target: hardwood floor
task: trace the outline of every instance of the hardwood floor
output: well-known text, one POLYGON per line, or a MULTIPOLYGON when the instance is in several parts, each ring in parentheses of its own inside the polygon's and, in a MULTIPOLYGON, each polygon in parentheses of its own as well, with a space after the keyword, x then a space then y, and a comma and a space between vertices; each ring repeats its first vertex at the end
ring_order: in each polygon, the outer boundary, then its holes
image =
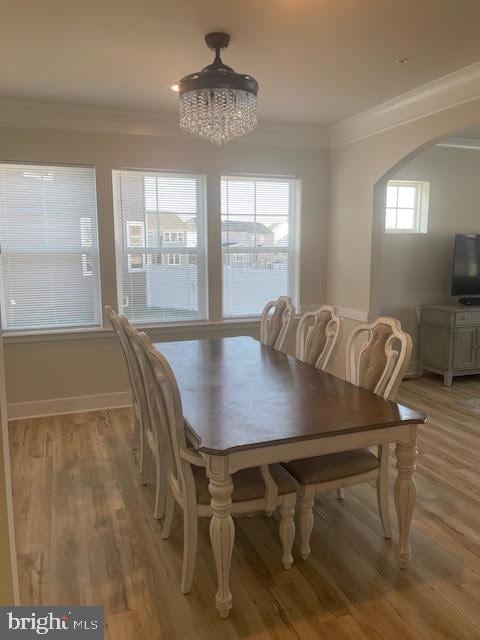
POLYGON ((398 399, 429 414, 431 422, 420 430, 420 453, 416 478, 418 496, 412 530, 413 559, 408 571, 398 571, 393 541, 384 541, 377 511, 375 489, 368 485, 347 489, 344 502, 337 501, 335 493, 321 495, 316 504, 311 558, 304 562, 296 551, 294 568, 286 573, 282 567, 277 521, 261 516, 237 518, 231 585, 235 603, 229 620, 220 620, 214 605, 216 583, 208 536, 208 521, 200 522, 199 550, 193 589, 189 596, 180 595, 182 532, 178 511, 172 538, 160 541, 158 523, 152 519, 153 489, 140 486, 131 445, 130 411, 125 409, 19 421, 10 424, 16 530, 20 573, 22 604, 97 604, 105 606, 108 639, 251 639, 420 640, 479 640, 480 631, 480 416, 454 402, 480 397, 480 377, 456 379, 451 389, 443 386, 438 376, 404 381, 398 399))

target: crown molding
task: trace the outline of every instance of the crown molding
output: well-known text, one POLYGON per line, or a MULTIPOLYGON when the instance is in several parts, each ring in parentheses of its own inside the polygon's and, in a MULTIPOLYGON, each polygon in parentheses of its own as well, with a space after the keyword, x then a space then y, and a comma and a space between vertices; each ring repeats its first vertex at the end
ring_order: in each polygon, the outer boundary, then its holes
POLYGON ((480 139, 456 138, 450 138, 440 142, 436 145, 437 147, 454 148, 466 150, 480 150, 480 139))
MULTIPOLYGON (((112 109, 108 108, 22 100, 10 98, 0 98, 0 127, 11 127, 71 131, 114 133, 163 137, 194 140, 178 126, 178 117, 173 114, 136 110, 112 109)), ((261 122, 254 132, 237 140, 234 144, 249 144, 296 148, 321 149, 329 148, 327 127, 261 122)))
POLYGON ((400 95, 394 98, 330 126, 329 131, 329 141, 331 147, 340 147, 367 138, 430 115, 480 98, 480 61, 472 64, 400 95))
MULTIPOLYGON (((480 99, 480 65, 479 61, 400 95, 330 126, 285 124, 281 123, 261 122, 254 132, 237 140, 232 144, 249 144, 292 148, 321 149, 340 147, 356 142, 453 107, 480 99)), ((0 98, 0 126, 71 131, 114 133, 165 137, 189 140, 193 139, 180 129, 176 115, 149 111, 116 109, 100 107, 0 98)))

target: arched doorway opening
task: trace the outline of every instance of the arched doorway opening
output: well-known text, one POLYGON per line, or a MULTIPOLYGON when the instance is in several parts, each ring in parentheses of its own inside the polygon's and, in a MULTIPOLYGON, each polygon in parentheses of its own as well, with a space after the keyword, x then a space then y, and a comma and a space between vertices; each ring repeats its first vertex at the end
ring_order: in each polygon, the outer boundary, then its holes
POLYGON ((454 236, 458 233, 480 233, 480 191, 477 186, 480 173, 480 126, 474 126, 436 139, 420 147, 397 162, 375 183, 373 197, 370 316, 390 315, 399 319, 404 327, 412 336, 414 344, 411 367, 412 373, 420 370, 420 359, 418 350, 420 310, 424 305, 444 305, 458 302, 458 297, 451 296, 451 280, 454 236))

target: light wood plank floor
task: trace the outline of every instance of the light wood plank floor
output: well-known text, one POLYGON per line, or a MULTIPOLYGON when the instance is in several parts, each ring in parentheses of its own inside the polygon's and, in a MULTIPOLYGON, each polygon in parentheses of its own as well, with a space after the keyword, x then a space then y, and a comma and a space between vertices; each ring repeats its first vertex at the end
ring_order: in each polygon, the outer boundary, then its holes
POLYGON ((23 604, 98 604, 106 606, 107 637, 116 640, 176 639, 181 640, 254 638, 258 640, 275 639, 401 640, 480 639, 480 417, 454 404, 458 401, 480 396, 480 377, 457 379, 452 388, 445 388, 437 376, 405 381, 399 399, 430 414, 430 424, 421 429, 417 477, 418 500, 411 534, 415 557, 408 571, 398 572, 393 543, 383 539, 377 514, 375 490, 368 485, 348 489, 344 503, 330 493, 317 500, 311 559, 302 562, 297 552, 293 569, 288 572, 283 571, 276 520, 260 516, 238 518, 231 584, 235 604, 229 620, 219 620, 214 605, 215 577, 208 537, 208 522, 201 523, 197 566, 192 593, 186 597, 179 593, 182 540, 181 524, 178 515, 171 540, 161 541, 158 535, 158 524, 152 519, 152 489, 140 486, 131 446, 130 410, 115 410, 13 422, 10 426, 16 527, 23 604))

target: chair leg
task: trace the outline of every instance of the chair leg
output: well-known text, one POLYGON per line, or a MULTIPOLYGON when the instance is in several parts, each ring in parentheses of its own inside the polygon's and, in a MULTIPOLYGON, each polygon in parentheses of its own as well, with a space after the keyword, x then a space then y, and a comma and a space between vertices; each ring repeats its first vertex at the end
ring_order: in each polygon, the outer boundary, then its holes
POLYGON ((160 535, 161 539, 168 539, 170 535, 172 526, 176 503, 173 493, 169 484, 167 485, 166 492, 165 506, 164 513, 164 517, 160 535))
POLYGON ((166 478, 164 461, 160 460, 159 451, 155 459, 156 477, 156 488, 155 497, 154 518, 157 519, 162 519, 165 513, 166 497, 166 478))
POLYGON ((315 485, 310 485, 308 486, 301 486, 299 494, 299 517, 300 539, 300 552, 303 559, 307 559, 311 552, 310 545, 310 540, 314 522, 313 513, 313 506, 315 494, 315 485))
POLYGON ((190 592, 192 584, 197 552, 198 522, 197 508, 189 508, 188 500, 185 500, 183 514, 184 538, 183 563, 181 585, 181 593, 186 594, 190 592))
POLYGON ((137 450, 141 448, 141 426, 140 421, 136 407, 134 405, 134 414, 133 437, 133 442, 132 449, 137 450))
POLYGON ((295 526, 294 519, 296 495, 292 493, 292 495, 286 496, 280 508, 280 515, 281 517, 279 529, 280 538, 282 543, 283 551, 282 561, 285 569, 288 570, 291 568, 293 562, 292 551, 293 543, 295 535, 295 526))
POLYGON ((140 481, 142 485, 146 485, 152 483, 152 478, 154 474, 154 455, 145 439, 143 436, 141 440, 140 453, 140 481))
POLYGON ((345 498, 345 490, 342 486, 341 488, 337 489, 337 496, 339 500, 344 500, 345 498))
POLYGON ((385 538, 390 539, 392 536, 390 519, 389 500, 389 445, 384 445, 379 447, 380 467, 379 476, 377 480, 377 498, 381 522, 383 529, 385 538))

